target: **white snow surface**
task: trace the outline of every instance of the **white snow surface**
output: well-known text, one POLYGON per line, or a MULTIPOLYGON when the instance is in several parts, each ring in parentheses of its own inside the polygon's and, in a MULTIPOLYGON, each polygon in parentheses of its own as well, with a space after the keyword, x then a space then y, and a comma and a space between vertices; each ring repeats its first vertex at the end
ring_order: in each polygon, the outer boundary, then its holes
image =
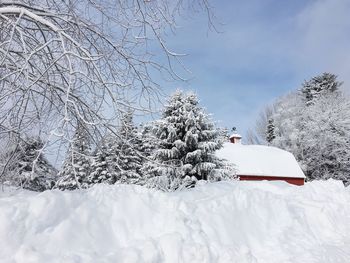
POLYGON ((0 262, 51 263, 60 262, 69 263, 156 262, 206 262, 273 263, 304 262, 345 263, 350 261, 350 187, 345 188, 340 181, 330 180, 311 182, 299 187, 282 182, 250 182, 238 181, 203 184, 196 188, 180 192, 166 193, 137 186, 117 185, 96 185, 92 189, 61 192, 57 190, 39 193, 22 190, 0 192, 0 262))
POLYGON ((242 136, 241 135, 237 133, 232 133, 234 134, 231 134, 229 138, 242 138, 242 136))
POLYGON ((304 174, 292 153, 275 147, 260 145, 248 145, 229 143, 224 143, 224 146, 215 153, 220 158, 226 159, 231 163, 235 165, 237 175, 271 176, 278 177, 306 178, 304 174))

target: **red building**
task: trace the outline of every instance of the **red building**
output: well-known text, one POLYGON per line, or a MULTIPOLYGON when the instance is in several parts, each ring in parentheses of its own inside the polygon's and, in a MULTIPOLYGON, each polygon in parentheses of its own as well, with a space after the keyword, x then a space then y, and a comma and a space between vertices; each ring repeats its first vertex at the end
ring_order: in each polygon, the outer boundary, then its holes
POLYGON ((276 180, 285 181, 291 184, 298 185, 303 185, 305 180, 305 176, 295 158, 291 153, 275 147, 260 145, 245 145, 241 144, 241 136, 238 134, 232 134, 230 137, 230 143, 225 143, 223 148, 217 152, 217 156, 227 160, 234 165, 236 173, 240 180, 256 181, 265 180, 276 180))
POLYGON ((233 134, 229 137, 231 143, 241 143, 241 140, 242 136, 238 134, 235 133, 233 134))

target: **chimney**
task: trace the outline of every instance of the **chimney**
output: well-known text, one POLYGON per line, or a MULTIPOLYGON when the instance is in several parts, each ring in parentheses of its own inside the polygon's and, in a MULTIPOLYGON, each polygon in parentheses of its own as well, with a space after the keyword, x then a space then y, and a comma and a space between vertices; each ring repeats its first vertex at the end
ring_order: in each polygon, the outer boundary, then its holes
POLYGON ((242 136, 236 133, 232 134, 229 138, 231 143, 237 144, 241 144, 241 140, 242 136))

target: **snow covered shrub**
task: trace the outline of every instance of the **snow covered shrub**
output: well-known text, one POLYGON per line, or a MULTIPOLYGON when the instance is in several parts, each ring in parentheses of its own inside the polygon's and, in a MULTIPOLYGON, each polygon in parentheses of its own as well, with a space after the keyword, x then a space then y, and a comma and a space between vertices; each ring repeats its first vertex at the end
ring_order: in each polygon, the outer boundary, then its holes
POLYGON ((2 167, 3 181, 7 184, 18 187, 22 187, 29 190, 36 191, 45 191, 43 190, 51 189, 54 184, 57 172, 55 168, 48 162, 43 153, 44 143, 40 138, 28 137, 26 136, 18 141, 10 144, 9 148, 2 154, 1 158, 4 162, 4 166, 2 167))
POLYGON ((165 190, 172 190, 195 185, 197 180, 204 180, 215 181, 231 176, 230 171, 221 160, 215 156, 214 152, 222 147, 222 143, 220 134, 220 130, 215 127, 208 114, 199 105, 198 97, 194 93, 185 94, 181 91, 177 91, 170 98, 163 112, 161 119, 152 123, 153 127, 151 129, 154 136, 157 140, 157 147, 143 167, 143 171, 146 175, 147 181, 147 185, 165 190))

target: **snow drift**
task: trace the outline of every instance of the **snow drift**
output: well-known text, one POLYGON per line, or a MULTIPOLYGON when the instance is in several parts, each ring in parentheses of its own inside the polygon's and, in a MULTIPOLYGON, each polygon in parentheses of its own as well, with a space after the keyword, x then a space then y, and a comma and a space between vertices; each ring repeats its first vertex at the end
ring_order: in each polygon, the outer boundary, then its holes
POLYGON ((340 181, 314 181, 299 188, 283 182, 222 182, 202 185, 194 189, 172 193, 165 193, 136 186, 116 185, 97 185, 89 190, 61 192, 57 190, 40 193, 25 191, 0 192, 0 262, 75 262, 241 262, 328 262, 350 262, 350 188, 345 188, 340 181))

